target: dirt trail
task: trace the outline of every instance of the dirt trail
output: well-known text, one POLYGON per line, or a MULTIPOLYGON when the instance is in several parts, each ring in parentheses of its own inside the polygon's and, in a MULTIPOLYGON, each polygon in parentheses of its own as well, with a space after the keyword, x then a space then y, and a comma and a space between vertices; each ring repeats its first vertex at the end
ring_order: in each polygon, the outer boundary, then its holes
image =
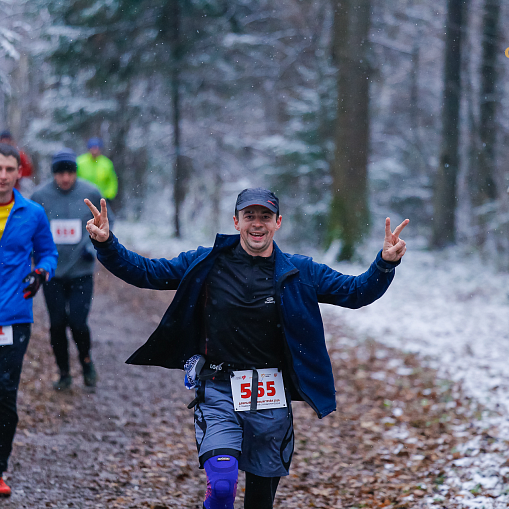
MULTIPOLYGON (((97 391, 91 392, 84 388, 74 346, 72 350, 73 389, 67 392, 55 392, 50 385, 57 378, 54 360, 49 346, 47 317, 42 296, 37 296, 34 305, 36 320, 24 366, 18 403, 20 419, 7 479, 13 490, 12 498, 0 501, 0 508, 174 508, 201 508, 205 484, 204 472, 198 470, 191 413, 186 407, 193 395, 183 387, 183 372, 147 367, 126 366, 124 361, 153 331, 172 297, 171 292, 157 292, 130 287, 99 268, 90 322, 93 333, 93 355, 100 377, 97 391)), ((455 388, 437 384, 432 371, 420 367, 416 360, 372 343, 359 346, 349 340, 330 350, 337 376, 338 400, 341 411, 321 421, 302 403, 295 403, 296 451, 291 476, 281 481, 275 507, 293 508, 328 507, 419 507, 419 500, 437 490, 443 465, 456 441, 448 427, 463 422, 463 414, 447 407, 447 401, 455 397, 455 388), (393 432, 401 426, 409 431, 403 439, 393 432), (406 375, 397 374, 398 365, 406 367, 406 375), (391 402, 398 402, 402 413, 395 412, 391 402), (392 366, 387 359, 399 359, 392 366), (429 403, 423 404, 423 393, 429 403)), ((243 507, 243 479, 241 475, 236 507, 243 507)), ((346 333, 336 324, 333 329, 338 338, 346 338, 346 333)))

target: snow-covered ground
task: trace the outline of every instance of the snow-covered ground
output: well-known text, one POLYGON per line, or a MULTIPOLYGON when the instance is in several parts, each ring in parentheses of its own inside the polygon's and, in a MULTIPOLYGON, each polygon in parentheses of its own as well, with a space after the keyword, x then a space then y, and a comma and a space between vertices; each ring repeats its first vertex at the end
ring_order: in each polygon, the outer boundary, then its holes
MULTIPOLYGON (((498 272, 478 256, 464 253, 458 248, 437 252, 415 249, 409 241, 408 250, 386 295, 374 304, 359 310, 352 310, 323 305, 321 310, 331 321, 340 320, 360 338, 371 338, 395 348, 420 354, 427 364, 436 368, 442 378, 461 382, 464 394, 486 409, 472 425, 489 432, 489 441, 478 435, 461 447, 462 458, 450 461, 443 489, 445 493, 450 485, 461 487, 461 496, 455 500, 461 507, 493 509, 509 507, 509 487, 504 480, 509 469, 509 431, 509 274, 498 272), (476 495, 476 491, 484 491, 496 498, 476 495)), ((173 257, 183 250, 192 249, 199 244, 194 240, 176 241, 159 228, 152 232, 141 225, 119 223, 115 231, 124 244, 155 257, 173 257)), ((370 262, 363 264, 330 264, 331 254, 314 253, 317 261, 326 262, 343 273, 356 274, 365 271, 370 262)), ((382 237, 379 244, 372 244, 365 251, 372 253, 371 262, 381 245, 382 237)), ((427 501, 429 507, 443 507, 435 496, 427 501)), ((210 245, 212 238, 201 242, 210 245)))
MULTIPOLYGON (((408 250, 400 266, 396 270, 396 277, 385 296, 370 306, 354 311, 342 308, 332 308, 348 325, 364 336, 369 336, 389 346, 429 356, 443 377, 461 382, 466 393, 494 411, 509 412, 509 274, 497 273, 478 258, 462 256, 458 251, 427 252, 408 250)), ((346 273, 359 273, 367 268, 342 264, 337 268, 346 273)), ((324 306, 325 313, 331 311, 330 306, 324 306)))
MULTIPOLYGON (((449 462, 444 490, 449 485, 461 486, 463 497, 456 500, 464 507, 505 508, 509 506, 508 486, 503 478, 509 471, 505 463, 509 456, 509 273, 498 273, 478 256, 463 254, 459 248, 438 252, 413 250, 410 242, 409 248, 386 295, 374 304, 359 310, 351 310, 329 306, 322 306, 324 315, 340 320, 362 337, 371 338, 395 348, 420 354, 429 364, 437 369, 442 378, 461 382, 465 395, 485 407, 486 411, 473 424, 481 429, 489 430, 490 439, 481 444, 482 434, 462 445, 460 452, 467 456, 449 462), (492 498, 472 494, 482 489, 488 490, 492 498)), ((367 266, 342 264, 336 268, 344 273, 357 274, 365 270, 367 266)), ((428 507, 442 507, 441 503, 435 506, 430 498, 428 507)))

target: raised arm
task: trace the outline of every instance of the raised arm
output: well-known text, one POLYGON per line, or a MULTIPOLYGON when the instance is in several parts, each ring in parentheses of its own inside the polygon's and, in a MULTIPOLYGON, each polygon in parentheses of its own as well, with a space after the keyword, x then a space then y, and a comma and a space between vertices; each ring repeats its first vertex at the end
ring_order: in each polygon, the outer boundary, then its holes
POLYGON ((190 265, 198 256, 207 254, 208 250, 200 248, 196 251, 183 252, 177 257, 171 260, 165 259, 153 259, 147 258, 125 248, 109 230, 107 214, 106 200, 101 198, 101 211, 97 209, 90 200, 85 198, 85 202, 90 209, 94 217, 88 221, 86 228, 94 244, 99 262, 111 273, 128 283, 138 287, 162 290, 175 290, 190 265))
POLYGON ((394 269, 400 262, 406 251, 406 242, 399 237, 401 232, 409 222, 407 218, 392 233, 390 223, 390 218, 386 218, 385 227, 385 236, 382 250, 378 254, 376 258, 367 271, 357 276, 342 274, 325 265, 319 265, 316 274, 318 301, 324 303, 328 303, 350 308, 358 308, 370 304, 382 296, 388 288, 394 277, 394 269))

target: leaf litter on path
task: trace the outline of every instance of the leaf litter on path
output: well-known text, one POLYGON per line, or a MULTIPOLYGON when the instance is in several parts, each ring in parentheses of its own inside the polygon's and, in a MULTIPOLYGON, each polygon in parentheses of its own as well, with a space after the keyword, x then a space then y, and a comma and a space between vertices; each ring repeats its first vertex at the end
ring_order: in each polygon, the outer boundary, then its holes
MULTIPOLYGON (((186 408, 193 395, 184 389, 182 372, 149 367, 127 366, 123 361, 150 336, 171 299, 173 293, 142 290, 127 285, 99 268, 90 322, 93 334, 93 356, 100 378, 96 392, 91 392, 83 386, 74 346, 70 345, 74 383, 71 391, 55 392, 50 384, 57 378, 54 359, 49 345, 47 320, 43 300, 38 296, 35 303, 36 321, 25 360, 18 402, 20 419, 7 479, 13 490, 12 498, 0 503, 4 508, 175 508, 201 508, 206 485, 204 472, 198 468, 191 411, 186 408)), ((445 484, 444 467, 462 456, 460 445, 480 432, 470 422, 478 410, 462 397, 461 387, 451 382, 437 379, 435 371, 427 367, 415 356, 383 346, 375 341, 361 342, 336 326, 328 331, 330 353, 336 380, 338 410, 320 421, 305 403, 294 402, 296 448, 290 475, 281 481, 276 498, 275 508, 333 508, 405 508, 428 507, 430 500, 451 509, 459 489, 445 484)), ((241 474, 236 507, 243 507, 243 478, 241 474)))

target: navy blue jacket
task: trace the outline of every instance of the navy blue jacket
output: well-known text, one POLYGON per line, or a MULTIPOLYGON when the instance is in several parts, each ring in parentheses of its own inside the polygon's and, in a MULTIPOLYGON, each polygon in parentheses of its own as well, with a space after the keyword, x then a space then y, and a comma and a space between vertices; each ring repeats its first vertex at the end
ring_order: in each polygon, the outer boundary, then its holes
MULTIPOLYGON (((320 418, 336 409, 334 380, 330 360, 326 348, 323 325, 318 303, 328 303, 350 308, 358 308, 371 303, 383 295, 392 281, 396 264, 385 262, 379 253, 369 269, 359 276, 344 275, 323 264, 318 264, 308 257, 283 253, 274 242, 275 256, 275 272, 274 277, 276 297, 284 332, 286 360, 290 370, 291 379, 300 397, 312 407, 320 418)), ((203 284, 219 253, 238 244, 240 235, 218 235, 213 248, 200 247, 196 250, 182 253, 174 259, 148 259, 128 250, 120 244, 114 235, 110 233, 110 239, 104 243, 94 242, 100 262, 111 272, 128 283, 143 288, 166 290, 177 290, 176 294, 159 325, 145 344, 126 361, 130 364, 151 365, 182 369, 185 361, 198 352, 200 333, 197 305, 203 284)))

